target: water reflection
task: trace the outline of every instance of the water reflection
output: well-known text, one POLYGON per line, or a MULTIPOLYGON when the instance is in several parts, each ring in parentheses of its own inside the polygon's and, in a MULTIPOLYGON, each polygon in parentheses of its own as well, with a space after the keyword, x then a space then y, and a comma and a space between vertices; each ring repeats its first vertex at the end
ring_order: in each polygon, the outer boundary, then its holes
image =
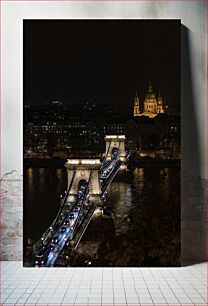
POLYGON ((132 205, 132 187, 130 184, 121 182, 113 182, 110 186, 108 190, 108 197, 107 204, 108 210, 112 211, 112 215, 114 220, 115 230, 115 234, 117 235, 128 230, 127 218, 132 205))
POLYGON ((26 179, 25 180, 25 184, 27 184, 27 189, 28 187, 29 192, 32 192, 33 186, 34 186, 33 181, 33 168, 31 167, 27 169, 26 172, 26 176, 25 174, 26 179))
POLYGON ((59 180, 61 180, 63 175, 63 170, 61 169, 57 169, 56 171, 56 175, 59 180))
MULTIPOLYGON (((93 218, 88 227, 75 254, 71 256, 69 250, 65 249, 66 255, 68 259, 60 262, 60 266, 85 266, 90 261, 92 266, 161 266, 165 265, 174 266, 180 265, 180 168, 147 168, 139 168, 134 171, 120 171, 111 184, 108 189, 106 208, 103 213, 100 210, 95 212, 93 218)), ((59 208, 59 196, 66 190, 67 182, 67 172, 65 168, 61 169, 39 168, 30 168, 25 170, 24 179, 24 241, 29 237, 36 241, 52 221, 56 215, 59 208)))
POLYGON ((134 175, 134 185, 136 186, 137 190, 138 191, 140 196, 142 195, 144 186, 144 169, 142 168, 137 168, 136 170, 135 168, 134 175))
POLYGON ((31 178, 33 173, 33 168, 31 166, 29 169, 28 167, 27 174, 28 172, 28 177, 31 178))
POLYGON ((53 220, 57 213, 60 206, 60 194, 63 193, 66 188, 67 182, 67 174, 65 169, 61 169, 41 168, 32 167, 28 169, 26 167, 24 170, 24 245, 29 237, 35 241, 42 235, 42 234, 47 228, 53 220), (59 178, 56 178, 58 174, 59 178))
POLYGON ((94 266, 180 266, 180 168, 153 168, 147 167, 137 169, 133 172, 129 171, 119 173, 109 187, 108 191, 107 210, 112 213, 113 225, 108 219, 98 218, 95 223, 91 222, 78 248, 77 253, 81 255, 74 262, 71 258, 69 265, 78 266, 85 266, 85 260, 90 260, 94 266), (92 258, 93 250, 96 250, 96 259, 92 258), (101 227, 104 231, 98 231, 101 227))

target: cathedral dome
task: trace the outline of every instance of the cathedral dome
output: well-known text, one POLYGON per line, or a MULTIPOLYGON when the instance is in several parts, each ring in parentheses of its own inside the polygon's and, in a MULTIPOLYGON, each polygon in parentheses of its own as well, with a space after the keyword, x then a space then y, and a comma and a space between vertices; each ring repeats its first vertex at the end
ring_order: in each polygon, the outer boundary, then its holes
POLYGON ((153 89, 151 83, 150 81, 147 93, 145 97, 145 99, 156 99, 156 97, 153 91, 153 89))

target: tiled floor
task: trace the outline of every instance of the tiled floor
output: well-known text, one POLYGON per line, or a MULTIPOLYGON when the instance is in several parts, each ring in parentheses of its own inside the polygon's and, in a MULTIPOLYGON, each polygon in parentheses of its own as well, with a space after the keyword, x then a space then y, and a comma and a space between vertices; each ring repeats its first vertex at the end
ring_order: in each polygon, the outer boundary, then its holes
POLYGON ((207 305, 207 264, 201 264, 180 268, 23 268, 21 262, 0 262, 1 266, 1 305, 25 304, 30 305, 38 304, 45 305, 49 304, 66 305, 135 305, 156 304, 183 305, 187 304, 192 305, 207 305))

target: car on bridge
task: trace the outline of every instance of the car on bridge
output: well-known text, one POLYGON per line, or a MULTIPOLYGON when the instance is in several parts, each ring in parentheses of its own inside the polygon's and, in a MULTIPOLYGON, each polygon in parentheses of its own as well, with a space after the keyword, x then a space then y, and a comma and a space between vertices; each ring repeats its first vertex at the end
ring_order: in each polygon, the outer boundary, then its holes
POLYGON ((65 220, 63 225, 65 226, 69 226, 70 224, 69 220, 65 220))
POLYGON ((70 219, 74 219, 74 213, 70 213, 69 218, 70 219))
POLYGON ((43 266, 46 262, 48 254, 48 252, 40 251, 37 255, 36 253, 35 261, 35 265, 38 266, 43 266))
POLYGON ((58 245, 52 244, 50 244, 49 249, 51 251, 58 252, 59 250, 58 245))
POLYGON ((81 207, 84 199, 81 200, 83 201, 79 201, 77 204, 77 207, 81 207))
POLYGON ((52 250, 53 252, 55 245, 54 244, 50 244, 49 248, 51 252, 52 250))
POLYGON ((58 236, 55 236, 53 237, 51 242, 53 243, 51 244, 57 244, 59 239, 58 236))
POLYGON ((44 258, 43 254, 41 255, 36 255, 35 264, 36 266, 40 266, 44 264, 44 258))
POLYGON ((62 226, 60 230, 61 230, 61 231, 63 234, 66 230, 66 226, 62 226))

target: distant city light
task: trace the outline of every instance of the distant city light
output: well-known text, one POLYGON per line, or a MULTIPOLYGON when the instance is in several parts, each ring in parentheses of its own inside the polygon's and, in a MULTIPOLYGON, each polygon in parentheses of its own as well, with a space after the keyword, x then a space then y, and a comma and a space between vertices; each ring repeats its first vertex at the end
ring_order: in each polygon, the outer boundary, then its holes
POLYGON ((117 139, 117 138, 121 139, 125 139, 125 135, 106 135, 105 138, 110 139, 117 139))
POLYGON ((100 164, 100 160, 98 159, 68 159, 68 160, 67 164, 76 165, 80 164, 83 165, 98 165, 100 164))
POLYGON ((100 164, 100 160, 99 159, 89 160, 85 159, 87 160, 84 159, 82 161, 81 159, 81 164, 100 164))
POLYGON ((76 159, 72 160, 73 159, 67 161, 69 162, 66 163, 71 164, 79 164, 79 160, 74 160, 76 159))
POLYGON ((111 139, 116 139, 118 137, 114 135, 107 135, 104 137, 111 139))

